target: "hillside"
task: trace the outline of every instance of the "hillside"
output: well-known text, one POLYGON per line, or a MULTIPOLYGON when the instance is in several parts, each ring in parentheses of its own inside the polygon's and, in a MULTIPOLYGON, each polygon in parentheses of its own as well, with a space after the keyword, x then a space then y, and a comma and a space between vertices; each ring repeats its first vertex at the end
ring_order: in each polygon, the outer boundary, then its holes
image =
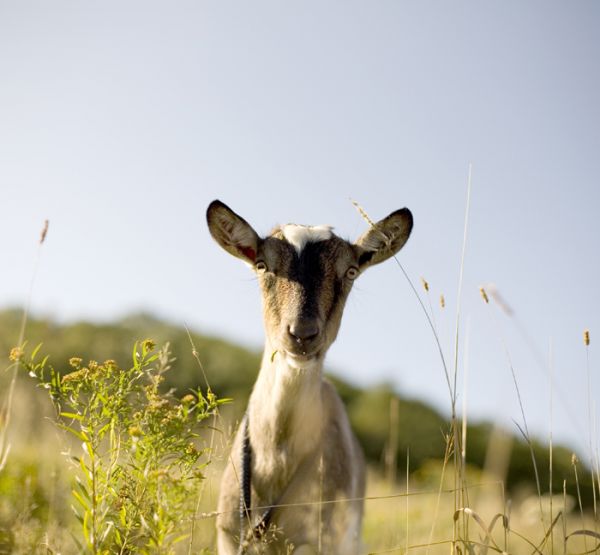
MULTIPOLYGON (((234 419, 239 418, 243 412, 260 363, 260 353, 243 348, 221 339, 186 330, 146 314, 136 314, 110 324, 83 322, 62 325, 47 319, 30 318, 27 325, 26 339, 31 347, 43 342, 43 352, 50 355, 51 362, 59 370, 68 371, 67 362, 70 357, 78 356, 86 360, 116 359, 120 365, 126 366, 131 358, 131 346, 134 341, 150 337, 160 344, 169 342, 174 359, 173 368, 166 376, 165 387, 174 388, 183 396, 188 389, 207 385, 220 397, 231 397, 234 401, 226 408, 226 415, 234 419), (202 368, 194 356, 192 342, 196 349, 202 368)), ((410 449, 410 471, 419 471, 429 460, 443 458, 445 448, 444 437, 450 425, 438 411, 422 401, 406 398, 387 384, 378 384, 363 390, 335 376, 331 376, 347 407, 351 422, 369 460, 374 465, 384 465, 386 448, 390 443, 390 408, 393 398, 397 398, 397 475, 405 472, 406 452, 410 449)), ((507 469, 506 484, 511 489, 521 486, 534 487, 534 475, 529 447, 522 438, 503 434, 502 445, 507 446, 510 462, 507 469)), ((488 456, 488 468, 496 466, 498 440, 491 440, 493 427, 489 422, 471 424, 468 428, 467 463, 482 469, 488 456)), ((8 366, 8 352, 17 343, 21 317, 21 310, 0 310, 0 352, 8 366)), ((553 454, 553 490, 561 492, 565 478, 572 485, 571 451, 554 445, 553 454)), ((549 456, 546 446, 535 443, 534 448, 542 489, 546 489, 549 479, 549 456)), ((579 477, 585 502, 591 502, 591 482, 588 473, 579 477)), ((29 405, 27 413, 32 421, 43 412, 39 407, 29 405)), ((26 382, 26 375, 19 379, 26 382)))

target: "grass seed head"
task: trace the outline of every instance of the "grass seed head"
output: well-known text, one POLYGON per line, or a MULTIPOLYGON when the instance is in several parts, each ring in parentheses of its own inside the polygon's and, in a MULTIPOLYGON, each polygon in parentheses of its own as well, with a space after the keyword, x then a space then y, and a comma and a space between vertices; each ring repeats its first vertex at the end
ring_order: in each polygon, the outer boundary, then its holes
POLYGON ((480 293, 482 297, 486 304, 489 304, 489 299, 487 294, 484 288, 482 287, 480 287, 480 293))
POLYGON ((589 346, 590 342, 590 333, 588 329, 584 330, 584 342, 585 346, 589 346))
POLYGON ((352 203, 359 213, 364 220, 368 223, 370 227, 376 227, 376 224, 373 222, 364 209, 357 201, 351 200, 352 203))
POLYGON ((425 278, 421 277, 421 281, 424 289, 425 289, 426 292, 429 292, 429 285, 425 278))
POLYGON ((440 297, 440 305, 442 309, 445 308, 445 298, 443 294, 441 294, 440 297))
POLYGON ((44 243, 48 230, 49 224, 49 220, 46 219, 44 222, 44 225, 40 235, 39 245, 40 243, 40 245, 44 243))

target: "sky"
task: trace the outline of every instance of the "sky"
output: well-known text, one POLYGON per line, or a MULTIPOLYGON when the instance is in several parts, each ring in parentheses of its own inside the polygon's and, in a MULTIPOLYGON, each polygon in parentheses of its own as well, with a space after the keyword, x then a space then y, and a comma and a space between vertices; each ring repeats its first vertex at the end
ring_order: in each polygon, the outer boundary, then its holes
MULTIPOLYGON (((204 214, 210 201, 220 198, 265 235, 276 223, 331 224, 339 235, 353 241, 367 228, 350 201, 357 200, 375 221, 406 205, 416 220, 412 236, 397 257, 431 314, 451 374, 458 343, 458 406, 465 404, 470 421, 489 419, 513 431, 522 420, 511 368, 517 381, 529 429, 543 440, 550 435, 585 454, 590 441, 597 446, 600 380, 595 340, 600 330, 599 302, 600 202, 600 4, 592 1, 301 1, 88 2, 0 0, 0 255, 2 262, 0 308, 25 304, 37 258, 37 241, 45 218, 51 222, 31 294, 32 313, 68 322, 80 319, 107 321, 141 310, 259 350, 264 339, 257 282, 244 265, 218 248, 208 234, 204 214), (485 305, 478 289, 492 283, 512 310, 510 317, 495 304, 485 305), (459 290, 470 166, 471 174, 462 286, 459 290), (583 329, 591 330, 590 348, 583 346, 583 329), (421 276, 429 282, 429 295, 421 286, 421 276)), ((328 355, 327 368, 359 386, 389 382, 404 396, 427 400, 446 415, 450 409, 449 392, 434 337, 417 297, 397 264, 392 260, 368 270, 354 285, 339 336, 328 355)))

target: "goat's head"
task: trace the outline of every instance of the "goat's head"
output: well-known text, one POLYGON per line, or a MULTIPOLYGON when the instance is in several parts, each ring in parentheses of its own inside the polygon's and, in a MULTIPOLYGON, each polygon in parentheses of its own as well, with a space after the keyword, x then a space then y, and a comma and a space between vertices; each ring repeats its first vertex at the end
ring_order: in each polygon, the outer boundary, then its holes
POLYGON ((223 249, 250 265, 257 275, 262 290, 264 319, 268 342, 272 350, 283 353, 293 366, 302 367, 316 360, 321 360, 336 337, 347 297, 356 278, 368 267, 381 262, 396 254, 404 245, 410 234, 413 222, 411 212, 405 208, 394 212, 370 228, 354 243, 347 242, 334 234, 329 226, 308 227, 291 224, 275 228, 267 237, 261 238, 247 222, 220 201, 213 201, 207 209, 208 226, 212 236, 223 249))

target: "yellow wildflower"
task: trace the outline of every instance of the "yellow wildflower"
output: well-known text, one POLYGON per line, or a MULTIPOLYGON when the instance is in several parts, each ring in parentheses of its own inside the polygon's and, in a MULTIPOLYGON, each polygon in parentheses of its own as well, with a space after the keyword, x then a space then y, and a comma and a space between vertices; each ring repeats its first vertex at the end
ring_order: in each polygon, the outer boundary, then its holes
POLYGON ((9 355, 9 359, 13 362, 16 362, 22 358, 23 354, 23 350, 19 347, 16 347, 12 348, 9 355))
POLYGON ((156 343, 151 339, 147 339, 143 341, 142 346, 143 350, 147 352, 154 350, 156 343))
POLYGON ((182 404, 186 405, 194 403, 196 401, 195 396, 191 394, 186 394, 181 400, 182 404))
POLYGON ((82 359, 83 358, 77 357, 73 357, 69 359, 69 365, 74 368, 78 369, 81 367, 82 359))

